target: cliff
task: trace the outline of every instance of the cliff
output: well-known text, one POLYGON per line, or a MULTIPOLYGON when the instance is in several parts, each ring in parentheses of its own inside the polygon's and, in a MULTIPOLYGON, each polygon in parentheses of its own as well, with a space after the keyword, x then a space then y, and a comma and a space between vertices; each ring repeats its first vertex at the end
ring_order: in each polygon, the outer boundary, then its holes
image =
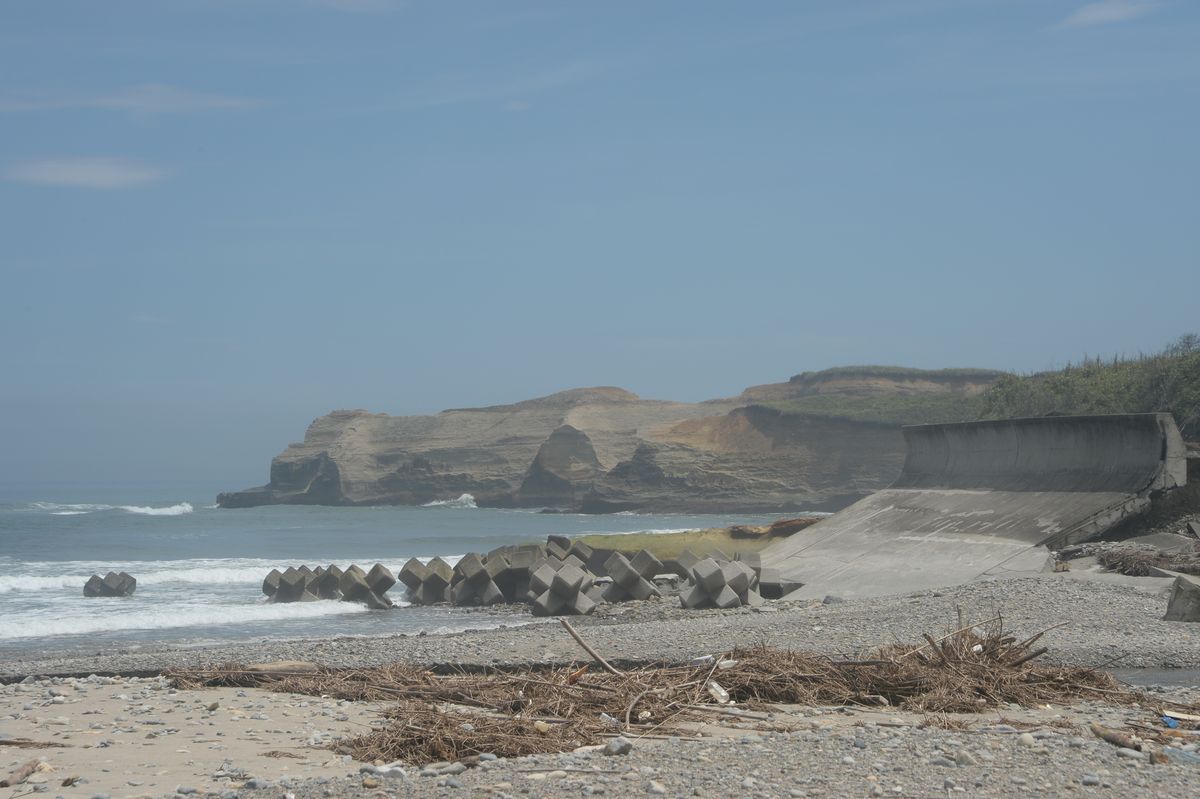
POLYGON ((750 388, 735 398, 697 403, 646 400, 620 388, 580 388, 509 405, 448 410, 432 416, 393 416, 358 410, 335 411, 312 422, 303 439, 273 459, 267 486, 219 495, 218 504, 229 508, 281 503, 342 505, 421 504, 472 494, 481 507, 550 507, 595 512, 628 511, 763 512, 839 508, 889 483, 900 472, 904 450, 899 425, 905 419, 852 411, 866 401, 874 408, 955 402, 975 396, 1000 374, 956 369, 954 374, 870 367, 798 375, 786 383, 750 388))

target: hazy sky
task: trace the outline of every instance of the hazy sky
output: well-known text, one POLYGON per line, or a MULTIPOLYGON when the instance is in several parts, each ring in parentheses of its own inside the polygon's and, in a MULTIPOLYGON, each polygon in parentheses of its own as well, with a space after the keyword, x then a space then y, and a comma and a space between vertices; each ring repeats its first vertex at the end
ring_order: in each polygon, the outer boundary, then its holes
POLYGON ((323 412, 350 406, 400 414, 512 401, 579 385, 620 385, 645 396, 700 400, 832 365, 863 363, 1044 369, 1081 355, 1154 349, 1200 325, 1200 4, 1186 0, 879 0, 875 2, 484 2, 357 0, 7 1, 0 8, 0 480, 209 479, 236 488, 265 480, 269 459, 323 412))

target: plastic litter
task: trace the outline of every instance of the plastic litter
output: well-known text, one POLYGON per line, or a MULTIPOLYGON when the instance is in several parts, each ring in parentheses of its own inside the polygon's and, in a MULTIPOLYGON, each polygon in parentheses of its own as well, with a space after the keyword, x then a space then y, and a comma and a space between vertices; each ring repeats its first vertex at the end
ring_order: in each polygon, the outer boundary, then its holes
POLYGON ((706 687, 708 692, 718 703, 723 704, 729 703, 730 699, 729 693, 720 684, 713 680, 709 680, 706 687))

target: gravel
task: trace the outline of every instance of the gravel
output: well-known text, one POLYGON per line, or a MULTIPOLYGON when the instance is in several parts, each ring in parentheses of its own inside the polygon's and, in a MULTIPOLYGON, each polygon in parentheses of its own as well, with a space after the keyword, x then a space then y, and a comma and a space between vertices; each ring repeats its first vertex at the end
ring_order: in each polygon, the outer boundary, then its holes
MULTIPOLYGON (((864 714, 841 724, 828 724, 817 715, 808 729, 786 732, 760 732, 716 738, 637 741, 628 755, 607 757, 599 749, 486 762, 450 778, 436 769, 423 776, 414 768, 387 781, 354 773, 328 780, 278 783, 269 791, 240 790, 241 799, 276 799, 285 792, 299 799, 392 795, 413 796, 490 796, 494 797, 637 796, 860 797, 883 796, 951 797, 1065 796, 1082 795, 1183 797, 1200 795, 1200 767, 1176 764, 1152 765, 1145 760, 1124 758, 1116 748, 1095 738, 1080 738, 1073 729, 1040 728, 1036 746, 1023 746, 1009 729, 948 730, 914 723, 888 724, 877 714, 864 714)), ((1074 723, 1095 712, 1113 721, 1114 709, 1084 705, 1074 709, 1074 723)))
MULTIPOLYGON (((768 602, 762 608, 725 611, 687 611, 668 599, 601 607, 596 616, 571 620, 587 641, 612 662, 679 661, 761 643, 777 647, 852 655, 887 642, 919 640, 921 633, 945 632, 956 625, 958 608, 970 622, 1002 614, 1006 628, 1018 635, 1029 635, 1062 622, 1068 625, 1048 632, 1042 642, 1051 649, 1044 661, 1064 664, 1159 669, 1200 668, 1200 638, 1191 625, 1163 622, 1170 580, 1142 578, 1113 582, 1086 580, 1068 573, 978 582, 937 591, 826 604, 816 600, 802 603, 768 602)), ((0 678, 10 680, 31 674, 147 673, 170 667, 189 667, 233 661, 306 660, 340 668, 374 665, 400 660, 432 666, 453 664, 457 667, 565 663, 586 658, 556 622, 537 620, 528 625, 450 634, 244 642, 207 647, 149 646, 72 657, 45 651, 11 654, 0 663, 0 678)))

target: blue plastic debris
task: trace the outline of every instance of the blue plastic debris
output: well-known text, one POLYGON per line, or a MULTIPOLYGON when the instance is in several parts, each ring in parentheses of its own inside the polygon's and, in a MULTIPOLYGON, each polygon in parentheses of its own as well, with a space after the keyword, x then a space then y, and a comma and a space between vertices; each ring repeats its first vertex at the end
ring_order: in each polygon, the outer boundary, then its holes
POLYGON ((1167 727, 1173 729, 1178 728, 1179 722, 1175 719, 1169 716, 1164 715, 1161 718, 1162 723, 1167 727))

